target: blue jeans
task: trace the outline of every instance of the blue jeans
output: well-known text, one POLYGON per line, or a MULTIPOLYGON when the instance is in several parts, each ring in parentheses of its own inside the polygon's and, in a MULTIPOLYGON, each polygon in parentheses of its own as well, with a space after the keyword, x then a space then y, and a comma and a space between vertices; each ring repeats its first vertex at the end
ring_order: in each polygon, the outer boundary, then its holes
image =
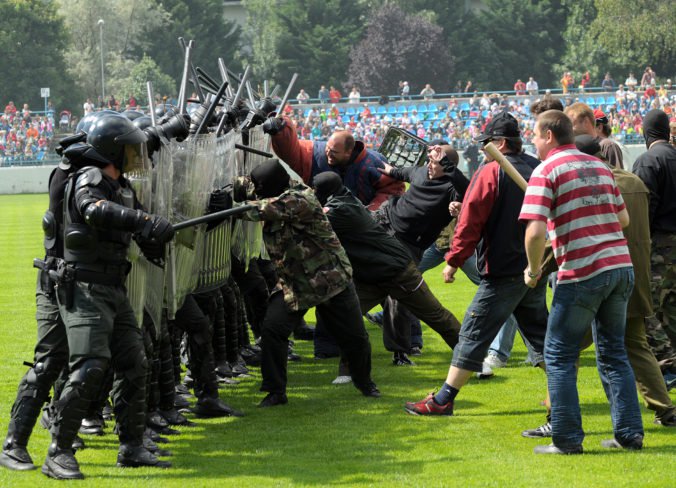
POLYGON ((536 288, 529 288, 524 284, 522 275, 507 277, 482 279, 472 302, 467 309, 461 328, 459 342, 453 351, 452 365, 470 371, 481 371, 484 358, 491 343, 506 320, 513 314, 516 318, 519 330, 536 352, 542 352, 547 324, 546 291, 546 283, 540 282, 536 288))
POLYGON ((584 437, 576 381, 577 377, 576 364, 583 338, 591 323, 596 349, 598 370, 605 392, 610 404, 614 434, 617 441, 624 445, 643 433, 642 422, 633 372, 628 361, 624 343, 626 322, 626 306, 634 284, 633 267, 625 267, 607 271, 581 282, 558 284, 553 299, 547 330, 544 353, 552 407, 551 418, 554 444, 560 448, 569 448, 581 445, 584 437))

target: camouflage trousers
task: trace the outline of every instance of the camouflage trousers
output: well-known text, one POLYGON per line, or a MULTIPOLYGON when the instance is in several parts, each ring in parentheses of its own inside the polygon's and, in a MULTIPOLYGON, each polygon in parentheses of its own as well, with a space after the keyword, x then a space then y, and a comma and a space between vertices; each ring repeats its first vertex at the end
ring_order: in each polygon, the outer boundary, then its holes
POLYGON ((651 292, 656 315, 646 320, 646 331, 650 344, 653 349, 658 360, 666 359, 665 355, 670 349, 673 356, 673 346, 676 342, 676 234, 654 234, 651 253, 651 292))

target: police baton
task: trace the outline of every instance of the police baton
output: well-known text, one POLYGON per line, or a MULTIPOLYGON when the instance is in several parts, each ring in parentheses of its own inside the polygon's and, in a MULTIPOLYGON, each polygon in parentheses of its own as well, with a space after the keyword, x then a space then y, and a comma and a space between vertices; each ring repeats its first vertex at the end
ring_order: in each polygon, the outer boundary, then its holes
POLYGON ((205 215, 184 221, 173 225, 174 232, 179 230, 216 220, 220 220, 229 217, 241 214, 253 209, 258 208, 254 205, 246 205, 229 209, 205 215))

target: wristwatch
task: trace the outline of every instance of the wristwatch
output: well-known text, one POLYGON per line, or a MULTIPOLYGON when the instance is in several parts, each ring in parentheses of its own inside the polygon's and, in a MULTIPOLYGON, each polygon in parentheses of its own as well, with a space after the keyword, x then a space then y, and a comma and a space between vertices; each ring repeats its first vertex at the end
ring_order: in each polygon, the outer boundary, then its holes
POLYGON ((527 276, 528 274, 529 278, 533 279, 537 278, 541 275, 542 271, 541 270, 534 274, 532 273, 530 269, 527 270, 527 276))

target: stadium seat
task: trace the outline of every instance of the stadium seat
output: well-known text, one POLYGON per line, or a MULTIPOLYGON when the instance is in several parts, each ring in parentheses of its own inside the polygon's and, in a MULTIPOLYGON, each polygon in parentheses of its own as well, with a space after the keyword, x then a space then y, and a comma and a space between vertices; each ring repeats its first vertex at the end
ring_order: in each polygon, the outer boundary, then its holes
POLYGON ((397 113, 402 114, 407 112, 407 107, 403 105, 400 105, 397 109, 397 113))
POLYGON ((428 107, 428 111, 431 112, 437 112, 438 110, 438 108, 436 104, 429 104, 428 107))
POLYGON ((481 117, 487 118, 490 114, 491 113, 487 110, 483 110, 485 111, 482 111, 481 115, 483 116, 481 117))
POLYGON ((362 105, 361 105, 356 109, 356 113, 359 114, 361 114, 365 109, 366 108, 362 105))
POLYGON ((342 120, 344 123, 348 123, 350 120, 350 115, 346 114, 342 116, 342 120))
POLYGON ((415 110, 417 111, 419 109, 414 105, 410 105, 407 107, 407 111, 410 113, 415 110))
POLYGON ((586 104, 593 107, 596 103, 596 101, 593 97, 589 97, 587 98, 586 99, 586 104))
POLYGON ((425 104, 420 104, 417 109, 419 113, 423 113, 427 112, 427 105, 425 104))
POLYGON ((616 104, 616 100, 614 96, 611 96, 606 98, 606 103, 610 105, 614 105, 616 104))
POLYGON ((459 107, 461 111, 468 111, 470 110, 470 106, 469 103, 465 102, 463 102, 459 107))
POLYGON ((387 107, 386 107, 382 105, 378 107, 377 114, 379 115, 383 115, 387 113, 387 107))
POLYGON ((304 116, 307 117, 312 109, 311 107, 307 108, 306 108, 304 112, 304 116))
POLYGON ((390 106, 386 112, 392 115, 396 115, 397 111, 397 108, 394 106, 390 106))
POLYGON ((456 111, 450 111, 449 114, 451 118, 456 119, 457 119, 458 115, 456 111))
POLYGON ((606 99, 602 96, 600 96, 596 98, 596 103, 599 107, 606 104, 606 99))
POLYGON ((348 107, 345 112, 346 115, 355 115, 356 113, 355 109, 352 107, 348 107))
POLYGON ((427 120, 423 122, 423 126, 425 129, 429 129, 431 122, 428 120, 427 120))

